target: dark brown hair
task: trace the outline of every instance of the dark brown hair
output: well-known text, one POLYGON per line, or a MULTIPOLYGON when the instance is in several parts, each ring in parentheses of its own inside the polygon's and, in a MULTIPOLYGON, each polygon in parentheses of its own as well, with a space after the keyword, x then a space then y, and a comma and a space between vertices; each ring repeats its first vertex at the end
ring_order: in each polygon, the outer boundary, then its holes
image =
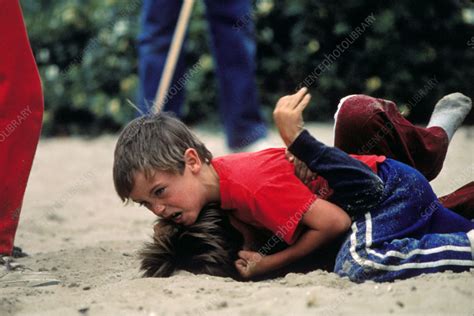
MULTIPOLYGON (((177 224, 169 220, 161 219, 157 222, 156 232, 152 242, 146 244, 139 253, 141 261, 141 268, 144 277, 167 277, 172 275, 175 271, 182 270, 197 274, 204 274, 227 277, 242 281, 234 265, 238 253, 243 247, 244 239, 240 232, 232 226, 225 211, 221 210, 218 205, 209 205, 202 210, 195 224, 185 227, 177 224)), ((332 271, 337 253, 344 238, 327 247, 319 249, 300 260, 290 265, 253 279, 254 281, 283 276, 290 272, 306 273, 315 269, 321 269, 332 271)), ((254 244, 250 245, 252 250, 257 251, 264 248, 267 242, 271 239, 272 233, 258 230, 255 235, 256 239, 254 244)), ((281 251, 288 246, 282 241, 273 245, 266 255, 272 254, 281 251)))
POLYGON ((209 205, 202 210, 195 224, 186 227, 175 223, 169 220, 159 219, 152 242, 146 244, 139 254, 141 261, 141 268, 144 272, 143 277, 168 277, 178 270, 185 270, 197 274, 207 274, 217 276, 230 277, 239 280, 239 275, 233 263, 238 258, 237 254, 242 248, 244 239, 240 232, 232 226, 226 214, 215 205, 209 205))
POLYGON ((182 174, 185 165, 184 158, 185 151, 189 148, 194 148, 203 162, 209 164, 212 159, 212 154, 200 140, 190 130, 187 126, 172 115, 167 113, 159 113, 139 117, 129 123, 120 134, 115 148, 113 168, 113 178, 116 192, 123 201, 128 201, 129 197, 134 185, 133 178, 135 172, 144 172, 147 177, 157 170, 182 174))

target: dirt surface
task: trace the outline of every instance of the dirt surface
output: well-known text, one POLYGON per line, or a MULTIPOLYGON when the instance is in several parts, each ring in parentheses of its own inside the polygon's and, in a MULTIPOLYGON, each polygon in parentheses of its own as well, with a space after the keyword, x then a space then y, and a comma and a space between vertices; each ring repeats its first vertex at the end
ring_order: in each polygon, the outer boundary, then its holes
MULTIPOLYGON (((358 285, 331 273, 316 271, 306 274, 291 273, 282 278, 267 281, 242 283, 225 278, 198 276, 183 272, 166 279, 142 279, 139 274, 136 252, 151 235, 154 216, 145 210, 134 206, 123 206, 113 190, 111 169, 116 136, 106 136, 95 139, 63 138, 41 140, 26 193, 16 243, 32 256, 18 260, 31 271, 49 273, 59 280, 58 284, 40 287, 14 286, 0 289, 0 315, 238 315, 382 315, 395 314, 418 315, 474 315, 474 271, 459 274, 449 273, 426 275, 408 280, 382 284, 370 282, 358 285)), ((444 169, 433 185, 439 195, 445 194, 474 179, 474 128, 463 128, 456 135, 451 145, 444 169)), ((222 134, 201 128, 196 130, 216 156, 226 153, 222 134)), ((310 124, 309 129, 320 139, 332 145, 332 127, 328 124, 310 124)), ((273 132, 270 139, 279 145, 277 134, 273 132)))

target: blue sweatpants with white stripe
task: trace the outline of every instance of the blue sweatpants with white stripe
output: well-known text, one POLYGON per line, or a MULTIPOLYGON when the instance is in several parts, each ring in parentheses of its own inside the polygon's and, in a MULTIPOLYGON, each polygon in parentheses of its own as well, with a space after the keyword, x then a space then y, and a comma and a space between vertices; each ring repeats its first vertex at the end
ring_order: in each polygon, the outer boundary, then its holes
POLYGON ((382 201, 377 207, 356 218, 337 256, 334 272, 342 276, 348 276, 352 281, 361 282, 368 280, 383 282, 404 279, 426 273, 442 272, 448 270, 459 272, 468 270, 474 267, 474 223, 443 207, 438 200, 426 178, 416 170, 402 163, 388 158, 379 168, 378 174, 384 183, 384 189, 382 201))

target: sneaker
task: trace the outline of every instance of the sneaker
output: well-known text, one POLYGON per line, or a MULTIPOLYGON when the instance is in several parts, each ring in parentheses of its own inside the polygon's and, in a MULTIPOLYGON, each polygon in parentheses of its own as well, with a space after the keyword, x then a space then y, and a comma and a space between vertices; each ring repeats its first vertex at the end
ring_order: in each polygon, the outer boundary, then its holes
POLYGON ((4 267, 2 268, 6 271, 23 270, 24 268, 24 266, 14 261, 14 258, 9 256, 0 256, 0 267, 4 267))
POLYGON ((8 256, 0 257, 0 288, 15 287, 25 286, 28 287, 35 287, 55 285, 59 284, 61 282, 55 276, 49 273, 42 272, 38 272, 26 271, 24 266, 20 264, 15 262, 13 258, 8 256))
POLYGON ((15 246, 13 247, 12 256, 14 258, 21 258, 29 256, 27 253, 22 250, 22 248, 15 246))

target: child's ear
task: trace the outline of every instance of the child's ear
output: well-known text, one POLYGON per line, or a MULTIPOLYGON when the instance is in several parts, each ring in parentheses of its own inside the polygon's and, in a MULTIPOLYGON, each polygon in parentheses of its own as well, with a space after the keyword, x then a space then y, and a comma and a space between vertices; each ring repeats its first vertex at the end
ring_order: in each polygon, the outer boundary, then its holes
POLYGON ((189 148, 185 151, 184 155, 184 159, 186 166, 188 166, 192 172, 199 172, 201 168, 202 164, 201 160, 198 153, 197 152, 194 148, 189 148))

